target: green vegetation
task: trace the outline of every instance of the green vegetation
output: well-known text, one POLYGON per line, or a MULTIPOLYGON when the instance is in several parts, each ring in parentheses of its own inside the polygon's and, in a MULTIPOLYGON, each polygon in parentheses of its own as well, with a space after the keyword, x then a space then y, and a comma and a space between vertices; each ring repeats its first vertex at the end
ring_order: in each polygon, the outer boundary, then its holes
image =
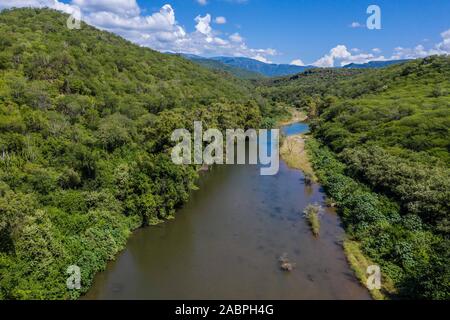
POLYGON ((197 176, 195 166, 175 166, 170 159, 170 135, 175 128, 192 128, 194 120, 202 119, 205 126, 223 128, 258 127, 261 122, 269 123, 276 112, 250 91, 247 84, 229 75, 217 74, 177 56, 161 54, 132 44, 119 37, 83 24, 81 30, 68 30, 65 25, 67 16, 52 10, 20 9, 0 12, 0 299, 56 299, 77 298, 80 292, 66 290, 67 266, 79 265, 82 275, 82 292, 87 290, 95 274, 124 247, 131 230, 170 218, 187 199, 197 176))
POLYGON ((373 262, 380 265, 387 285, 381 294, 424 299, 450 299, 450 242, 449 238, 450 160, 450 57, 432 57, 376 70, 362 69, 314 69, 288 78, 264 79, 253 83, 239 79, 224 71, 214 72, 175 55, 167 55, 134 45, 119 37, 83 24, 81 30, 68 30, 65 25, 67 16, 52 10, 18 9, 0 12, 0 299, 58 299, 77 298, 81 292, 66 290, 67 266, 81 266, 83 290, 87 290, 95 274, 122 249, 132 229, 170 219, 195 187, 198 167, 174 165, 168 156, 173 145, 169 138, 173 130, 181 127, 192 129, 193 121, 201 119, 206 127, 228 128, 273 127, 288 114, 292 107, 308 114, 314 138, 308 139, 306 145, 316 174, 337 206, 351 242, 346 249, 353 266, 373 262))
POLYGON ((257 90, 267 99, 269 103, 278 108, 282 107, 287 108, 295 108, 311 116, 316 115, 318 109, 324 105, 328 105, 335 101, 333 94, 338 94, 342 89, 334 86, 339 79, 346 79, 369 71, 365 69, 311 69, 299 74, 285 78, 265 79, 259 81, 257 90))
POLYGON ((449 167, 450 127, 450 57, 431 57, 377 70, 347 70, 313 70, 288 79, 277 79, 258 90, 274 103, 295 104, 298 108, 309 111, 314 139, 308 139, 307 144, 317 176, 337 205, 348 234, 354 240, 360 242, 361 251, 369 258, 380 265, 385 276, 393 281, 399 296, 426 299, 450 299, 450 258, 449 225, 450 171, 449 167))
POLYGON ((313 181, 317 182, 317 178, 312 167, 308 154, 305 148, 305 137, 302 135, 292 135, 284 138, 280 149, 280 154, 282 158, 290 168, 297 169, 302 171, 305 177, 305 183, 310 185, 313 181))
POLYGON ((382 69, 334 69, 310 70, 296 76, 262 81, 258 90, 274 106, 293 106, 308 113, 315 139, 308 139, 307 146, 316 174, 338 207, 349 237, 356 242, 364 255, 381 266, 384 277, 395 286, 396 290, 385 290, 387 294, 402 297, 429 299, 450 299, 450 243, 449 239, 450 157, 450 57, 429 57, 382 69))
POLYGON ((317 237, 320 235, 320 224, 319 215, 320 207, 317 205, 312 205, 310 204, 305 208, 304 213, 309 225, 310 225, 313 235, 317 237))
POLYGON ((447 238, 422 221, 420 217, 409 212, 402 212, 397 202, 380 193, 373 192, 370 188, 351 177, 346 165, 336 159, 336 155, 326 147, 311 138, 306 145, 312 156, 313 165, 320 180, 323 185, 336 202, 348 235, 352 240, 360 242, 362 252, 381 267, 385 279, 392 281, 397 289, 399 296, 432 299, 448 299, 449 295, 449 243, 447 238))
MULTIPOLYGON (((344 240, 343 247, 347 258, 356 276, 362 284, 366 285, 368 278, 366 273, 369 266, 375 265, 375 263, 367 258, 362 252, 360 246, 358 242, 349 240, 344 240)), ((378 300, 385 300, 389 297, 395 295, 396 293, 395 289, 391 280, 385 276, 381 280, 381 289, 374 289, 369 291, 373 299, 378 300)))

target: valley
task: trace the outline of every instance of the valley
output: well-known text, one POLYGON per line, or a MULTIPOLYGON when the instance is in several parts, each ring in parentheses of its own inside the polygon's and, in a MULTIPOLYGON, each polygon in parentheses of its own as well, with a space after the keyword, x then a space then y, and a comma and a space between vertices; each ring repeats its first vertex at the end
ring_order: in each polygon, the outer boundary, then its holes
POLYGON ((0 11, 0 300, 105 299, 450 299, 449 203, 450 193, 450 57, 443 55, 360 67, 295 69, 294 75, 269 66, 270 74, 221 59, 194 62, 179 55, 160 53, 84 23, 79 31, 65 28, 67 15, 54 10, 25 8, 0 11), (216 165, 205 173, 200 164, 176 165, 170 156, 175 144, 170 135, 181 127, 192 133, 196 122, 223 132, 230 128, 271 129, 283 126, 284 159, 276 176, 260 176, 260 165, 216 165), (367 266, 381 266, 382 289, 369 292, 365 287, 367 266), (318 236, 314 236, 304 212, 308 205, 320 206, 318 236), (70 290, 66 284, 69 266, 78 266, 81 272, 81 290, 70 290))

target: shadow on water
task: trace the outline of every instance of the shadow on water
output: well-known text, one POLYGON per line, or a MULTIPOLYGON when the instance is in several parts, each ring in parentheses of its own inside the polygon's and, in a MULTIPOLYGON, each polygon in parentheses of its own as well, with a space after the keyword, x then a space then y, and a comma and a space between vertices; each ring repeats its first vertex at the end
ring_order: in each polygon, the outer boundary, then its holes
MULTIPOLYGON (((303 216, 302 210, 310 203, 319 203, 324 206, 325 196, 320 185, 304 186, 302 172, 290 169, 282 162, 277 176, 260 176, 259 166, 246 165, 218 166, 199 179, 200 190, 193 193, 189 202, 177 214, 177 218, 160 225, 139 230, 132 235, 125 250, 114 261, 109 263, 107 269, 96 276, 93 286, 84 298, 91 299, 370 299, 369 294, 356 280, 346 261, 341 244, 344 234, 339 218, 332 209, 325 209, 321 217, 321 236, 314 239, 303 216), (288 274, 280 269, 279 259, 285 253, 295 265, 295 269, 288 274)), ((287 135, 305 132, 309 128, 304 124, 296 124, 283 129, 287 135)))

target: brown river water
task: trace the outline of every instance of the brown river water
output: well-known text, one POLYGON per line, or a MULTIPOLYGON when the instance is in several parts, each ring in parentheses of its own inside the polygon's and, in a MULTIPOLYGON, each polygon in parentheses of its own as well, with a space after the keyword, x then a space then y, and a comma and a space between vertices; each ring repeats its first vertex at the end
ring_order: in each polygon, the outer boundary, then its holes
MULTIPOLYGON (((309 203, 318 203, 324 207, 325 194, 319 185, 305 186, 301 172, 287 167, 282 161, 277 176, 261 176, 259 166, 249 165, 216 166, 210 172, 203 174, 198 182, 200 189, 193 193, 188 203, 176 213, 176 219, 160 225, 137 230, 130 238, 126 248, 107 267, 105 271, 97 274, 92 287, 84 299, 309 299, 370 299, 369 293, 356 279, 346 260, 342 247, 342 240, 345 235, 338 216, 332 209, 325 208, 320 216, 321 226, 320 237, 314 238, 302 212, 309 203), (285 254, 295 266, 292 272, 281 271, 279 258, 285 254)), ((308 129, 305 125, 297 124, 284 129, 287 134, 294 134, 308 129)))

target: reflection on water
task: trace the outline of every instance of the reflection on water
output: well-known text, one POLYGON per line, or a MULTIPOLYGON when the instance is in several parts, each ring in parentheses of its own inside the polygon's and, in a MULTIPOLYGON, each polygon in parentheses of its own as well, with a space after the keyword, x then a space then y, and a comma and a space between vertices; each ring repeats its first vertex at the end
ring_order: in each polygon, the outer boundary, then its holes
MULTIPOLYGON (((199 182, 200 190, 194 192, 188 204, 177 213, 177 218, 160 225, 139 230, 132 235, 126 248, 114 262, 109 263, 106 271, 97 275, 94 285, 85 298, 90 299, 369 299, 368 293, 356 280, 346 261, 341 246, 344 233, 337 216, 332 210, 325 210, 321 217, 321 238, 313 238, 301 211, 311 202, 324 203, 324 194, 318 185, 308 187, 304 185, 302 172, 289 169, 283 162, 277 176, 260 176, 258 166, 245 165, 217 166, 210 172, 202 176, 199 182), (285 253, 296 266, 292 272, 287 273, 280 270, 278 258, 285 253)), ((285 130, 304 132, 308 127, 302 124, 303 130, 296 126, 285 130)))

